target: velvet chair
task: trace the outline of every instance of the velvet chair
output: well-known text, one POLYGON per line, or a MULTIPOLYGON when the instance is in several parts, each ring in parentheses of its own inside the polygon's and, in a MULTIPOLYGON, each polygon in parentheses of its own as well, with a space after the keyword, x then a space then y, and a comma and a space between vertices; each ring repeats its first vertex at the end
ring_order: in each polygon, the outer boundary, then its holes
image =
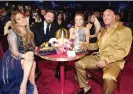
POLYGON ((1 60, 4 54, 8 48, 7 36, 1 35, 0 36, 0 60, 1 60))

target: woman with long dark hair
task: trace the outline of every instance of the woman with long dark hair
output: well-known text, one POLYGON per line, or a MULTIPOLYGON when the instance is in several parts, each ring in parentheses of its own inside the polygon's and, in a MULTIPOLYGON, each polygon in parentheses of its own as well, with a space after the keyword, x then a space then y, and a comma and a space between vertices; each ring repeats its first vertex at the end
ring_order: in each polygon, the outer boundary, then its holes
POLYGON ((62 12, 58 12, 58 15, 57 13, 55 23, 57 24, 58 28, 59 29, 63 28, 67 29, 67 27, 64 21, 63 14, 62 12))
POLYGON ((101 25, 97 18, 93 15, 89 15, 91 16, 88 16, 88 25, 87 23, 86 27, 90 32, 90 38, 89 42, 92 43, 96 43, 97 41, 97 36, 100 31, 101 27, 101 25))

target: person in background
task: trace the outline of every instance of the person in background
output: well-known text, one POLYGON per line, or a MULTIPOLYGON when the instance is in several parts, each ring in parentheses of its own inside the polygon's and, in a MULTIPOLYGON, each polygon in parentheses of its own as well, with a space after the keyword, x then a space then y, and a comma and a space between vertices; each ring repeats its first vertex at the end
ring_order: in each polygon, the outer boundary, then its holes
POLYGON ((101 19, 101 16, 99 15, 101 15, 100 12, 101 11, 97 11, 97 10, 93 12, 94 16, 99 20, 101 19))
POLYGON ((122 23, 120 14, 116 14, 116 21, 121 25, 123 25, 123 21, 122 23))
POLYGON ((57 16, 57 20, 56 18, 55 22, 58 26, 59 29, 63 28, 67 29, 67 27, 64 21, 63 14, 62 12, 58 12, 57 16))
POLYGON ((7 39, 8 39, 9 47, 9 48, 6 52, 3 58, 1 63, 0 64, 0 92, 2 92, 2 94, 38 94, 37 85, 36 87, 35 80, 35 73, 36 65, 34 59, 35 44, 34 43, 34 35, 30 30, 27 25, 27 23, 26 19, 22 13, 18 12, 14 13, 13 13, 11 17, 11 21, 10 25, 12 29, 9 31, 7 39))
POLYGON ((82 90, 76 93, 79 94, 91 94, 91 88, 88 84, 87 70, 92 69, 99 69, 99 68, 103 70, 103 93, 101 94, 114 94, 115 89, 117 85, 117 78, 120 72, 124 67, 125 62, 124 58, 128 55, 131 45, 132 41, 132 36, 131 29, 130 29, 127 27, 120 25, 116 21, 114 12, 110 9, 106 9, 103 14, 103 20, 106 26, 102 28, 100 33, 98 35, 98 43, 92 43, 88 44, 84 43, 81 45, 81 48, 85 50, 95 49, 99 49, 98 52, 95 52, 90 55, 86 56, 80 60, 75 63, 76 73, 77 71, 77 76, 80 88, 82 88, 82 90))
POLYGON ((11 16, 9 12, 4 8, 1 8, 0 11, 0 34, 2 34, 3 36, 4 32, 4 28, 3 28, 8 21, 10 20, 10 16, 11 16))
POLYGON ((43 8, 42 7, 40 13, 41 11, 40 15, 41 14, 40 16, 42 21, 46 20, 44 18, 44 17, 46 13, 46 10, 43 8))
POLYGON ((92 43, 96 43, 97 41, 97 36, 100 31, 101 27, 100 23, 97 18, 93 15, 89 15, 91 16, 88 16, 88 25, 87 23, 86 27, 90 32, 90 38, 89 42, 92 43))

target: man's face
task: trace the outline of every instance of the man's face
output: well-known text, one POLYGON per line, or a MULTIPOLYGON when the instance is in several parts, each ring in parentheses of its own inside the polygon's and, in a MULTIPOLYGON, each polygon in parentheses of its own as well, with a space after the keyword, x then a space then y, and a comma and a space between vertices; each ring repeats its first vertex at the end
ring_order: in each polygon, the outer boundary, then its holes
POLYGON ((50 12, 46 13, 46 15, 44 17, 47 23, 50 24, 53 22, 54 18, 54 14, 50 12))
POLYGON ((115 16, 113 11, 109 10, 105 10, 103 16, 103 20, 105 24, 105 25, 109 25, 113 23, 115 20, 115 16))

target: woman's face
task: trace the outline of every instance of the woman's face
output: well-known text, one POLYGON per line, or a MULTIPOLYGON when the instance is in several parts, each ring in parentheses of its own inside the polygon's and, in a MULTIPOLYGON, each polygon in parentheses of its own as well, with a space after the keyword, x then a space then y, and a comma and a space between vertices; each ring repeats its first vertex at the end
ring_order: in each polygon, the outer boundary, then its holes
POLYGON ((62 20, 60 19, 62 19, 62 15, 60 13, 58 16, 58 19, 62 20))
POLYGON ((75 18, 75 25, 79 27, 82 26, 83 26, 84 20, 83 22, 83 17, 79 15, 78 14, 75 18))
POLYGON ((43 8, 41 11, 41 15, 43 16, 47 13, 46 12, 43 8))
POLYGON ((16 25, 19 27, 23 27, 27 25, 27 20, 26 19, 22 14, 18 13, 18 15, 17 13, 15 18, 16 22, 16 25))
POLYGON ((93 14, 90 19, 90 20, 93 24, 95 20, 95 16, 93 14))
POLYGON ((91 16, 88 16, 88 22, 91 22, 91 16))

